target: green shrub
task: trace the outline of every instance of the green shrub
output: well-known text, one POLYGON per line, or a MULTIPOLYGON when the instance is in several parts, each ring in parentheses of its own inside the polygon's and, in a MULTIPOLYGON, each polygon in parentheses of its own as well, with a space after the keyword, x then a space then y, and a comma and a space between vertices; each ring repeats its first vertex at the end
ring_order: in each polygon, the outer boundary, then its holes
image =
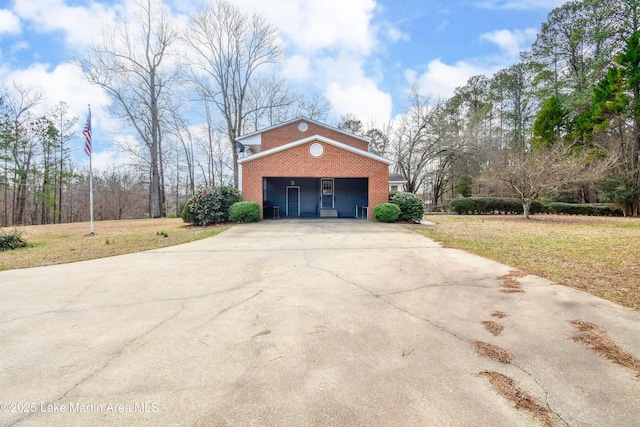
POLYGON ((396 221, 401 213, 400 207, 398 205, 391 203, 383 203, 375 206, 373 210, 373 214, 376 220, 383 222, 392 222, 396 221))
POLYGON ((195 216, 191 211, 191 206, 193 199, 194 198, 190 198, 183 206, 181 212, 181 217, 183 221, 183 222, 191 224, 195 223, 195 216))
POLYGON ((547 205, 548 211, 554 214, 576 215, 597 216, 623 216, 623 213, 621 209, 608 206, 596 206, 588 204, 572 204, 568 203, 552 202, 547 205))
POLYGON ((185 205, 182 215, 183 221, 202 226, 206 226, 214 224, 225 223, 229 221, 229 208, 235 203, 241 200, 241 195, 237 190, 230 186, 220 186, 200 189, 185 205))
MULTIPOLYGON (((521 200, 510 198, 484 197, 471 197, 453 200, 450 205, 452 211, 462 214, 523 214, 523 206, 521 200)), ((543 213, 546 211, 545 205, 539 201, 535 200, 531 203, 530 214, 543 213)))
POLYGON ((235 203, 230 207, 229 212, 229 220, 233 222, 241 222, 246 223, 255 222, 259 220, 260 216, 260 207, 258 203, 253 201, 241 201, 235 203))
POLYGON ((0 252, 17 249, 18 248, 29 247, 28 243, 22 238, 22 232, 15 229, 13 230, 5 230, 7 231, 0 230, 0 252))
POLYGON ((401 211, 398 219, 402 221, 406 221, 418 223, 424 218, 424 205, 421 199, 413 193, 405 192, 401 192, 396 194, 392 197, 391 202, 399 207, 401 211))

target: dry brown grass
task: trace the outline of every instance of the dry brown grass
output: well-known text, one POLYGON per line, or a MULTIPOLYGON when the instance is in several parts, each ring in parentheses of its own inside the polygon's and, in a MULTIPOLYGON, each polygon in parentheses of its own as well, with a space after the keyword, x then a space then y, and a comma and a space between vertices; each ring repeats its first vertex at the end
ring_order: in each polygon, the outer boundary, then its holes
POLYGON ((545 426, 554 426, 554 418, 553 414, 548 407, 544 406, 537 402, 535 398, 520 388, 513 379, 503 374, 493 371, 482 371, 479 375, 487 378, 497 393, 515 405, 516 409, 525 410, 538 420, 545 426))
POLYGON ((474 345, 479 353, 484 356, 500 362, 504 364, 508 364, 511 363, 513 357, 511 353, 505 349, 488 343, 479 341, 475 341, 474 345))
POLYGON ((204 228, 185 225, 181 219, 155 219, 111 221, 100 221, 95 223, 94 230, 97 235, 87 236, 90 230, 88 223, 80 223, 28 226, 19 229, 23 232, 23 237, 32 247, 4 252, 0 252, 0 270, 4 270, 58 264, 99 258, 153 249, 184 243, 216 235, 229 227, 212 227, 204 228))
POLYGON ((504 330, 504 326, 496 322, 492 321, 483 321, 482 323, 487 331, 491 332, 494 336, 498 335, 504 330))
POLYGON ((507 317, 508 315, 507 313, 500 311, 494 311, 491 315, 492 317, 503 318, 507 317))
POLYGON ((640 376, 640 360, 633 355, 622 349, 612 341, 605 330, 599 326, 592 323, 578 320, 574 320, 569 322, 574 325, 580 333, 572 339, 583 344, 599 354, 618 364, 626 367, 632 370, 638 375, 635 376, 640 376))
POLYGON ((640 309, 640 233, 640 218, 621 218, 544 215, 534 215, 529 221, 517 216, 496 215, 492 216, 432 215, 427 218, 437 224, 433 226, 420 226, 411 228, 450 247, 460 248, 512 266, 522 271, 544 277, 557 283, 583 290, 598 296, 638 310, 640 309))

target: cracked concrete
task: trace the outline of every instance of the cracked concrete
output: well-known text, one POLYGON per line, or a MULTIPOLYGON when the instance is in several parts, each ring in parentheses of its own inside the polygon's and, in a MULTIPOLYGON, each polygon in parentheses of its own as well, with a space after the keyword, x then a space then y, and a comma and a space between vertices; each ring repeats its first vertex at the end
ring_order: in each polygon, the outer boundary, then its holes
POLYGON ((511 267, 442 246, 399 226, 361 221, 288 221, 282 220, 234 227, 214 238, 154 251, 59 266, 0 272, 0 425, 422 425, 536 425, 536 421, 507 402, 478 373, 487 370, 502 372, 545 405, 566 425, 635 425, 640 417, 640 378, 570 339, 576 331, 568 321, 576 319, 599 324, 619 346, 640 357, 640 313, 533 276, 517 278, 524 292, 510 295, 500 292, 501 277, 513 271, 511 267), (514 356, 510 365, 478 355, 473 343, 479 340, 504 348, 514 356), (491 334, 481 323, 499 310, 507 315, 499 320, 504 329, 498 337, 491 334), (35 413, 24 413, 25 403, 35 404, 35 413), (3 403, 16 404, 5 412, 3 403))

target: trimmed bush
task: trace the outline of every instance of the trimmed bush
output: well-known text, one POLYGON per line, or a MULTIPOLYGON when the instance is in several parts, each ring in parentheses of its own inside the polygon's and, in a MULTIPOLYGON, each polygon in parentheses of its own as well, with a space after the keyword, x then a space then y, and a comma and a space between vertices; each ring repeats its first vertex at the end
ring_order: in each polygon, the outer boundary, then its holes
POLYGON ((28 243, 22 238, 22 232, 15 229, 10 231, 8 230, 6 231, 0 230, 0 252, 17 249, 18 248, 29 247, 28 243))
POLYGON ((253 201, 241 201, 235 203, 230 207, 229 212, 229 220, 232 222, 239 222, 246 223, 255 222, 259 220, 260 216, 260 207, 258 203, 253 201))
POLYGON ((391 203, 383 203, 375 206, 373 210, 373 214, 376 220, 383 222, 392 222, 396 221, 401 213, 400 207, 395 204, 391 203))
POLYGON ((195 223, 195 215, 190 211, 192 202, 193 200, 191 197, 184 205, 182 208, 181 213, 181 217, 183 221, 183 222, 192 224, 195 223))
POLYGON ((623 216, 623 213, 621 209, 608 206, 596 206, 588 204, 572 204, 568 203, 552 202, 547 205, 548 211, 555 214, 577 215, 596 216, 623 216))
POLYGON ((230 186, 220 186, 218 187, 204 188, 199 190, 186 204, 182 214, 183 221, 197 225, 206 226, 214 224, 225 223, 229 221, 229 208, 235 203, 241 201, 241 194, 234 188, 230 186))
POLYGON ((401 211, 398 219, 402 221, 406 221, 418 223, 424 218, 424 206, 423 202, 419 197, 412 193, 406 192, 401 192, 396 194, 392 197, 391 202, 399 207, 401 211))
MULTIPOLYGON (((451 210, 460 214, 523 214, 523 206, 521 200, 510 198, 482 197, 471 197, 453 200, 451 203, 451 210)), ((534 200, 531 205, 530 214, 543 213, 547 210, 544 204, 538 201, 534 200)))

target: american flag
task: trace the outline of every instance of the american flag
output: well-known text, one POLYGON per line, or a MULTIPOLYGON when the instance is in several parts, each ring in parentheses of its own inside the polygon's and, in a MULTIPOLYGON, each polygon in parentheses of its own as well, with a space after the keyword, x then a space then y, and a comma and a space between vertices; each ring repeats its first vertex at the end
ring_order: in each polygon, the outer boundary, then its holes
POLYGON ((84 150, 87 155, 87 156, 91 156, 92 150, 92 141, 91 118, 91 113, 89 113, 89 116, 82 132, 86 140, 84 150))

